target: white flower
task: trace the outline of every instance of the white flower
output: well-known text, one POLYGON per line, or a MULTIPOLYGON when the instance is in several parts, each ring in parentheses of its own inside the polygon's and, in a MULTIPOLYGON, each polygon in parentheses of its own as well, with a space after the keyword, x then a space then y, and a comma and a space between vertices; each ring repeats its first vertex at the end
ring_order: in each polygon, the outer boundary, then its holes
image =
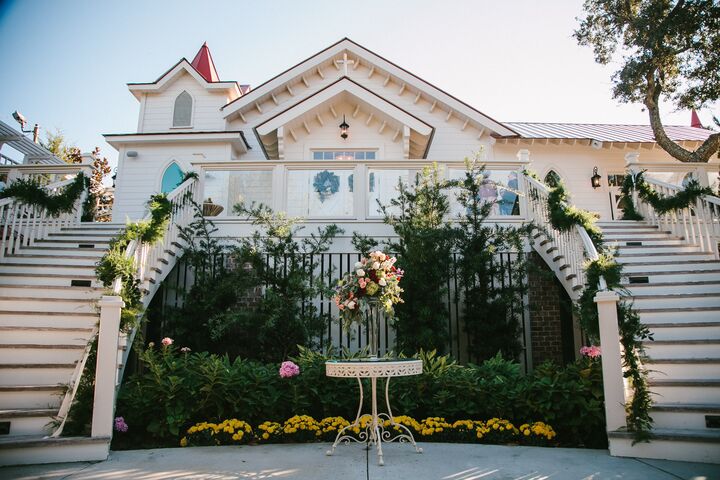
POLYGON ((382 286, 386 286, 387 284, 386 279, 384 278, 380 278, 378 281, 378 285, 382 286))
POLYGON ((358 269, 362 269, 363 265, 363 263, 361 262, 357 262, 354 264, 354 268, 357 270, 358 269))
POLYGON ((380 262, 376 261, 372 263, 372 269, 377 270, 380 268, 380 262))
POLYGON ((365 276, 365 272, 361 267, 360 269, 356 270, 356 275, 359 277, 363 277, 365 276))

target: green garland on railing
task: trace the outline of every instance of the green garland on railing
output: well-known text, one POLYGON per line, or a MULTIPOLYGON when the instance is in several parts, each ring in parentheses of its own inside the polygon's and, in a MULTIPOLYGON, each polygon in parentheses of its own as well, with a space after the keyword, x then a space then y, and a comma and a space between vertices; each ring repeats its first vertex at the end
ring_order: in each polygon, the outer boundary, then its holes
MULTIPOLYGON (((599 343, 599 322, 597 305, 594 301, 599 285, 600 277, 604 278, 608 289, 618 292, 622 296, 627 293, 621 283, 623 266, 615 261, 613 253, 603 246, 603 233, 595 223, 597 217, 591 213, 568 204, 568 194, 561 182, 556 188, 549 188, 548 205, 552 227, 562 231, 570 230, 574 225, 580 225, 585 229, 600 253, 598 259, 589 262, 586 266, 586 284, 577 305, 578 316, 583 329, 594 342, 599 343)), ((641 365, 641 361, 645 354, 643 340, 652 339, 649 329, 640 322, 639 316, 629 303, 621 299, 617 304, 618 326, 623 353, 624 376, 630 379, 633 387, 633 398, 625 405, 628 430, 634 432, 634 443, 649 440, 653 419, 649 416, 652 404, 647 379, 647 373, 641 365)), ((524 173, 542 183, 537 174, 526 170, 524 173)))
POLYGON ((548 197, 548 207, 552 226, 561 231, 569 231, 576 225, 583 227, 587 232, 591 240, 596 247, 601 250, 603 243, 603 235, 601 230, 595 223, 597 219, 597 215, 586 210, 580 209, 568 203, 569 196, 563 183, 559 182, 555 188, 551 188, 548 197))
POLYGON ((140 243, 154 244, 162 238, 167 227, 172 209, 172 205, 165 194, 156 194, 151 197, 148 203, 150 214, 150 219, 128 223, 122 233, 111 240, 108 252, 101 258, 96 267, 96 275, 106 288, 111 287, 117 277, 122 277, 122 289, 120 295, 126 305, 122 312, 121 329, 126 331, 136 325, 141 306, 141 294, 138 281, 135 277, 136 270, 133 259, 125 257, 126 247, 134 240, 140 243))
POLYGON ((644 178, 645 170, 633 175, 630 171, 626 175, 621 188, 622 198, 623 220, 641 220, 644 218, 637 210, 634 204, 632 194, 633 189, 637 191, 639 198, 651 205, 656 212, 661 215, 673 211, 681 210, 687 208, 695 203, 698 198, 704 195, 715 195, 711 188, 700 186, 696 180, 692 180, 687 183, 681 191, 674 195, 670 196, 661 196, 644 178))
MULTIPOLYGON (((652 335, 630 303, 621 298, 617 305, 618 326, 621 343, 623 347, 622 358, 624 370, 624 377, 630 379, 633 389, 632 399, 625 405, 628 430, 634 433, 634 443, 649 441, 653 420, 650 415, 652 403, 647 378, 647 372, 640 363, 645 356, 643 340, 652 340, 652 335)), ((619 293, 622 297, 626 292, 621 283, 622 265, 616 262, 612 254, 606 251, 600 254, 599 258, 588 263, 586 267, 586 284, 578 304, 579 317, 582 327, 594 343, 599 341, 599 322, 597 306, 594 300, 597 293, 600 277, 604 278, 609 289, 619 293)))
POLYGON ((73 182, 62 188, 62 191, 56 194, 49 193, 39 181, 35 179, 20 179, 16 180, 0 192, 0 199, 13 197, 26 204, 42 208, 51 216, 56 217, 61 214, 73 211, 76 202, 88 187, 90 180, 82 172, 78 173, 73 182))

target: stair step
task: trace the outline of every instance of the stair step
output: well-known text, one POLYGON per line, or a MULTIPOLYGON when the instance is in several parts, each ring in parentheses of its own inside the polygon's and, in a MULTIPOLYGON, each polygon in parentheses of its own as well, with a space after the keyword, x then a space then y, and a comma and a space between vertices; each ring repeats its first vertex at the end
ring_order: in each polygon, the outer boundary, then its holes
MULTIPOLYGON (((664 340, 689 340, 699 338, 720 339, 720 322, 706 321, 708 322, 697 322, 687 321, 683 322, 673 321, 666 321, 662 323, 644 323, 652 332, 655 340, 661 341, 664 340)), ((676 315, 675 319, 681 319, 682 317, 676 315)))
POLYGON ((662 271, 648 272, 641 269, 636 269, 636 272, 623 271, 623 281, 629 284, 630 277, 647 277, 649 284, 678 282, 679 283, 698 281, 720 282, 720 270, 702 270, 698 271, 688 270, 662 271))
POLYGON ((668 255, 675 255, 691 253, 708 253, 700 251, 699 245, 686 244, 664 245, 649 245, 642 241, 643 245, 627 245, 621 244, 617 245, 617 252, 616 256, 647 256, 659 254, 668 255))
POLYGON ((657 379, 667 378, 676 379, 690 378, 703 379, 717 379, 720 368, 720 358, 647 358, 644 362, 648 367, 650 378, 657 379))
MULTIPOLYGON (((691 340, 661 340, 642 342, 649 357, 670 358, 698 357, 701 358, 716 358, 720 359, 720 339, 706 339, 698 340, 695 339, 691 340)), ((720 377, 720 371, 718 376, 720 377)))
POLYGON ((5 384, 19 384, 23 383, 38 384, 69 384, 76 365, 75 363, 0 363, 0 376, 5 384))
POLYGON ((48 434, 52 432, 52 425, 48 425, 53 421, 53 417, 59 412, 55 409, 12 409, 10 410, 0 410, 0 421, 10 422, 10 427, 9 436, 19 435, 48 434))
POLYGON ((23 323, 22 325, 0 325, 0 334, 3 344, 27 344, 30 337, 33 344, 69 344, 82 346, 86 345, 93 331, 93 327, 97 324, 98 320, 96 317, 92 320, 85 319, 81 320, 75 319, 79 324, 83 320, 83 327, 67 326, 62 327, 45 325, 30 326, 23 323))
POLYGON ((678 294, 687 294, 694 293, 698 294, 705 293, 715 293, 720 295, 720 281, 710 281, 672 282, 627 283, 622 284, 632 295, 646 295, 651 294, 655 295, 678 294))
POLYGON ((80 275, 71 275, 52 273, 28 273, 26 272, 21 274, 13 273, 0 272, 0 285, 6 286, 13 285, 62 286, 71 286, 72 280, 90 281, 94 287, 99 287, 103 286, 97 280, 95 276, 86 274, 80 275))
POLYGON ((639 265, 651 265, 662 262, 683 262, 681 263, 704 261, 709 261, 713 263, 719 263, 714 260, 712 252, 683 252, 679 253, 637 253, 617 254, 615 257, 616 262, 624 265, 628 264, 639 265))
POLYGON ((46 312, 51 314, 72 313, 93 314, 98 312, 95 299, 50 298, 16 297, 0 297, 0 311, 7 313, 12 313, 29 311, 36 312, 46 312))
POLYGON ((94 257, 78 255, 64 255, 66 254, 48 255, 17 254, 3 258, 3 265, 27 265, 34 264, 43 266, 58 265, 62 266, 67 265, 77 265, 96 266, 99 257, 94 257))
POLYGON ((691 429, 701 430, 707 428, 706 416, 714 416, 720 413, 720 405, 705 403, 699 404, 679 403, 675 404, 671 403, 657 403, 652 406, 651 415, 654 421, 655 428, 668 428, 691 429))
POLYGON ((107 459, 109 451, 110 437, 65 437, 51 438, 40 435, 30 435, 26 436, 0 436, 0 465, 14 465, 35 464, 39 462, 48 463, 74 462, 81 461, 99 461, 107 459))
POLYGON ((639 314, 642 322, 646 324, 669 323, 699 323, 703 322, 707 323, 720 319, 720 307, 714 306, 703 306, 701 307, 667 307, 651 308, 643 307, 641 308, 635 307, 635 311, 639 314))
POLYGON ((50 363, 55 362, 63 364, 68 364, 78 361, 82 358, 87 341, 85 343, 67 344, 50 343, 46 344, 6 343, 0 344, 0 363, 23 362, 50 363))
POLYGON ((56 299, 96 300, 101 297, 105 289, 100 287, 77 287, 53 285, 44 286, 40 287, 36 285, 0 285, 0 298, 5 297, 26 297, 56 299))
POLYGON ((37 241, 33 244, 33 247, 40 248, 53 248, 57 246, 63 247, 82 248, 102 248, 107 249, 111 239, 98 240, 84 239, 77 240, 62 238, 58 238, 48 239, 50 238, 37 241), (84 245, 87 247, 79 247, 80 245, 84 245), (86 246, 88 245, 93 245, 90 247, 86 246))
POLYGON ((610 230, 604 230, 603 233, 604 239, 607 243, 612 244, 612 242, 641 241, 661 241, 665 240, 670 241, 678 241, 685 242, 686 240, 682 237, 663 232, 656 231, 650 231, 642 233, 630 232, 626 233, 610 230))
POLYGON ((90 257, 98 259, 102 257, 107 252, 107 248, 95 247, 97 248, 82 248, 62 246, 42 247, 31 246, 31 247, 20 248, 20 255, 49 255, 54 254, 63 256, 67 254, 75 256, 90 257))
POLYGON ((45 384, 47 385, 4 385, 0 386, 0 409, 13 409, 22 406, 25 408, 59 408, 61 401, 66 389, 63 385, 45 384))
POLYGON ((653 397, 653 401, 657 403, 681 403, 685 402, 700 403, 720 403, 720 379, 688 379, 684 380, 670 379, 654 379, 649 381, 649 386, 653 397))
POLYGON ((83 276, 94 275, 95 265, 80 265, 76 264, 62 265, 48 265, 21 263, 13 263, 11 264, 3 264, 2 267, 3 272, 18 275, 22 275, 26 273, 46 275, 49 274, 56 274, 68 276, 83 276))
POLYGON ((643 246, 660 246, 685 245, 688 243, 681 237, 675 237, 661 234, 650 236, 629 236, 625 237, 618 235, 604 236, 605 243, 610 247, 619 246, 627 247, 626 242, 642 242, 643 246))
POLYGON ((633 445, 633 434, 624 430, 608 432, 608 436, 610 443, 610 454, 615 456, 649 458, 707 463, 717 463, 720 456, 720 432, 708 429, 699 430, 691 429, 677 429, 657 428, 652 431, 652 441, 648 443, 642 442, 633 445))
POLYGON ((623 272, 624 276, 635 275, 661 275, 676 274, 679 272, 696 274, 702 272, 720 273, 720 262, 709 260, 690 260, 686 261, 676 261, 638 262, 628 263, 623 265, 623 272))
POLYGON ((683 308, 677 305, 686 305, 690 308, 709 307, 716 307, 720 310, 720 294, 716 293, 684 293, 660 294, 648 292, 648 294, 638 295, 633 296, 633 300, 636 310, 641 310, 648 309, 655 310, 665 308, 683 308))

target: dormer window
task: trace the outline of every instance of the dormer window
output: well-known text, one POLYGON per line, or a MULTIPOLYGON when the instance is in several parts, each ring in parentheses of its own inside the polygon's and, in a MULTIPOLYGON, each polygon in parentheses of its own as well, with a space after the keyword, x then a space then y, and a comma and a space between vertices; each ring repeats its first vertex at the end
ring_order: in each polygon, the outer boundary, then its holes
POLYGON ((178 95, 175 101, 173 117, 173 127, 191 127, 192 123, 192 98, 188 92, 184 91, 178 95))

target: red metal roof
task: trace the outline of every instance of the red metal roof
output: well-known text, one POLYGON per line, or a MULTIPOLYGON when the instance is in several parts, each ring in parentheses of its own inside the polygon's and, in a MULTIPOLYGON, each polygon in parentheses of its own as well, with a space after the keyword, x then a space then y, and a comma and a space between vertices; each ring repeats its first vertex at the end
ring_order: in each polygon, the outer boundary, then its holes
MULTIPOLYGON (((645 143, 656 142, 650 125, 587 124, 554 123, 514 122, 503 122, 509 127, 520 134, 520 138, 539 139, 584 139, 597 140, 603 142, 624 142, 633 143, 640 142, 645 143)), ((664 126, 666 133, 674 141, 703 141, 714 132, 701 128, 686 126, 664 126)))
POLYGON ((219 82, 219 79, 216 68, 209 49, 206 42, 200 47, 200 49, 191 63, 191 64, 203 77, 208 82, 219 82))

